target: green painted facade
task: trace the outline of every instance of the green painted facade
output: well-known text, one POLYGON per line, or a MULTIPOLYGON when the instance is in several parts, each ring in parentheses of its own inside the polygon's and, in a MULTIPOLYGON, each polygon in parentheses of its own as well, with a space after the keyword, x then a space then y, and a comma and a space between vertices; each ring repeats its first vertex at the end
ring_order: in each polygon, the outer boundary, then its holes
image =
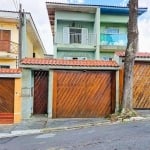
POLYGON ((54 31, 55 35, 54 40, 54 57, 57 58, 64 58, 62 59, 69 57, 75 58, 76 57, 86 57, 86 59, 100 59, 107 58, 109 57, 114 59, 114 54, 116 50, 125 50, 127 42, 127 26, 128 16, 108 15, 104 15, 100 13, 100 8, 95 8, 95 12, 91 12, 71 11, 69 8, 68 11, 60 10, 55 10, 55 22, 54 31), (77 43, 71 43, 71 29, 81 29, 80 33, 78 33, 82 35, 77 36, 73 35, 74 41, 76 37, 81 39, 78 39, 77 43), (117 28, 118 33, 111 33, 113 34, 107 33, 107 32, 111 30, 114 32, 113 30, 116 30, 117 28), (85 37, 86 38, 87 38, 86 42, 82 42, 81 36, 85 37), (86 30, 86 34, 83 36, 82 29, 86 30), (64 28, 67 32, 65 35, 64 28), (63 38, 65 37, 66 39, 63 38))
POLYGON ((80 51, 82 50, 78 51, 79 50, 73 51, 71 50, 67 51, 63 50, 65 51, 59 51, 58 49, 58 53, 57 58, 62 58, 69 57, 68 60, 71 56, 72 57, 75 59, 75 58, 84 57, 90 60, 95 59, 95 52, 93 51, 80 51))

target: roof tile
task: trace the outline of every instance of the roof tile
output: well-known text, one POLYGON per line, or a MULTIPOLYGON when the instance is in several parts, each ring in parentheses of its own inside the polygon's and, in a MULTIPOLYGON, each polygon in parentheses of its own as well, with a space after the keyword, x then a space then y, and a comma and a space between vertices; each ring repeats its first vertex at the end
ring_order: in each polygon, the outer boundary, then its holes
MULTIPOLYGON (((137 58, 150 58, 150 53, 148 52, 137 52, 136 55, 137 58)), ((119 51, 115 53, 117 54, 116 55, 120 57, 124 57, 125 56, 125 52, 119 51)))
POLYGON ((0 74, 20 74, 21 72, 21 70, 19 69, 10 69, 0 68, 0 74))
POLYGON ((24 58, 26 59, 22 59, 21 63, 25 65, 43 65, 58 66, 75 66, 90 67, 118 67, 118 64, 114 61, 110 61, 94 60, 72 60, 56 59, 40 58, 24 58))

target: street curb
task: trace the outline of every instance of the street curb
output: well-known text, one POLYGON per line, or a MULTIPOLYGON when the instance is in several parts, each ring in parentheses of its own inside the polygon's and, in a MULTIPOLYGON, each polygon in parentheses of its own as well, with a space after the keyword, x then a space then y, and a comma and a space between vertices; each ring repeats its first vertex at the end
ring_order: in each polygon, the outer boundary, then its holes
POLYGON ((119 123, 131 122, 143 120, 150 120, 150 117, 145 118, 143 117, 135 118, 137 117, 133 117, 129 119, 124 119, 123 121, 119 120, 115 122, 108 121, 104 122, 90 123, 83 124, 71 126, 70 127, 64 126, 66 127, 49 128, 38 129, 26 130, 22 130, 12 131, 9 133, 0 133, 0 139, 4 138, 19 137, 17 136, 31 135, 43 133, 54 132, 64 131, 71 130, 86 128, 94 126, 108 125, 121 124, 119 123))
POLYGON ((110 122, 104 122, 102 123, 89 123, 80 125, 70 126, 72 127, 68 127, 64 126, 66 127, 49 128, 37 129, 27 130, 23 130, 11 131, 11 133, 0 133, 0 139, 5 138, 17 137, 19 136, 30 135, 43 133, 54 132, 62 131, 71 130, 79 129, 93 126, 103 125, 114 124, 110 122))

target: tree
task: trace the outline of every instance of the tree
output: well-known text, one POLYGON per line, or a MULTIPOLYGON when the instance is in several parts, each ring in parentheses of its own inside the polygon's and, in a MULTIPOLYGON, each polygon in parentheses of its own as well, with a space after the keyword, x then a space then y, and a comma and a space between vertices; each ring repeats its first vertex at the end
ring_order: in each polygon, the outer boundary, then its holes
POLYGON ((138 10, 138 0, 129 0, 129 4, 128 2, 129 8, 129 14, 128 31, 128 42, 125 54, 125 60, 124 67, 125 71, 124 78, 124 82, 123 99, 122 112, 124 112, 133 111, 132 107, 133 93, 133 70, 135 57, 138 50, 138 28, 137 24, 138 10))

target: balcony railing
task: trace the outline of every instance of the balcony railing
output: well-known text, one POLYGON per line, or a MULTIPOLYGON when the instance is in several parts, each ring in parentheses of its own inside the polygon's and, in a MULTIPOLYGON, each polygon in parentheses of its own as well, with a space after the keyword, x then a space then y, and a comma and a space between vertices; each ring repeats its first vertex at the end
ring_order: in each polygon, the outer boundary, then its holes
POLYGON ((84 35, 80 33, 73 33, 62 35, 63 34, 58 32, 55 34, 54 43, 59 44, 81 44, 85 45, 83 44, 88 45, 96 45, 96 34, 92 33, 90 33, 86 35, 84 35))
POLYGON ((11 53, 18 54, 19 44, 11 41, 4 40, 0 40, 0 52, 6 52, 11 53))
POLYGON ((100 34, 100 45, 105 45, 108 46, 106 45, 117 46, 126 46, 127 44, 127 34, 100 34))

